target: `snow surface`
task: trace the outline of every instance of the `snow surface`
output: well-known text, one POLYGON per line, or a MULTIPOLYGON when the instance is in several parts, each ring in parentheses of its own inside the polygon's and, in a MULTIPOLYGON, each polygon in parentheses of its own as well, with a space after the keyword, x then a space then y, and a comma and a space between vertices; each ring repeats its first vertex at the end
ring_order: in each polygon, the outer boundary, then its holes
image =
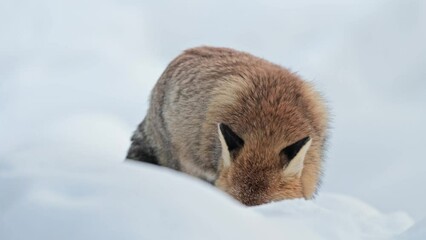
POLYGON ((277 202, 257 207, 245 207, 210 185, 199 180, 165 168, 134 162, 102 164, 90 167, 84 164, 72 164, 73 167, 61 167, 56 163, 45 163, 43 169, 33 165, 3 167, 0 173, 0 239, 234 239, 386 239, 402 232, 412 225, 413 221, 407 214, 399 212, 385 214, 362 202, 350 197, 332 194, 322 194, 316 201, 297 200, 277 202))
POLYGON ((426 51, 426 2, 421 0, 320 0, 278 1, 274 0, 234 1, 150 1, 82 0, 68 1, 46 0, 37 1, 0 1, 0 240, 42 235, 48 239, 94 235, 106 238, 127 234, 131 237, 141 236, 142 227, 154 234, 167 234, 166 229, 179 233, 174 224, 158 224, 139 212, 153 213, 164 207, 165 216, 177 216, 182 213, 172 205, 161 204, 163 193, 145 194, 139 190, 149 186, 135 182, 144 179, 142 173, 160 181, 149 180, 149 185, 161 184, 190 192, 172 198, 189 200, 181 208, 194 207, 177 221, 192 229, 184 234, 207 234, 201 231, 197 233, 194 226, 208 228, 210 234, 245 234, 255 238, 266 231, 284 237, 294 233, 312 235, 308 239, 322 238, 395 239, 426 239, 426 206, 424 142, 426 115, 425 73, 426 51), (148 166, 122 163, 132 132, 145 114, 149 92, 170 60, 186 48, 200 45, 226 46, 244 50, 290 68, 315 84, 324 94, 332 110, 333 122, 323 184, 317 200, 310 203, 301 200, 282 202, 251 209, 244 208, 208 186, 173 173, 160 171, 148 166), (149 206, 138 204, 148 198, 152 199, 149 206))

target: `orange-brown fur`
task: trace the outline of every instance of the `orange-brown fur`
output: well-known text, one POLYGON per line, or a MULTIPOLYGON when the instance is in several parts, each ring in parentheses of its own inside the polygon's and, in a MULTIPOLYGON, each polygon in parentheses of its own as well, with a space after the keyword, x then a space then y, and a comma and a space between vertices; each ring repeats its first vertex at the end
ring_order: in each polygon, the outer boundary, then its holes
POLYGON ((202 47, 187 50, 170 63, 153 90, 150 108, 146 117, 132 138, 133 142, 127 158, 151 162, 176 169, 209 181, 225 191, 246 205, 255 205, 277 200, 302 197, 312 198, 316 191, 320 180, 324 143, 326 139, 328 122, 326 109, 321 98, 311 85, 286 69, 246 53, 224 48, 202 47), (304 158, 303 171, 300 177, 284 175, 280 151, 287 146, 307 136, 312 139, 312 143, 304 158), (224 123, 231 127, 234 132, 244 140, 244 147, 234 155, 230 166, 224 166, 217 129, 218 123, 224 123))

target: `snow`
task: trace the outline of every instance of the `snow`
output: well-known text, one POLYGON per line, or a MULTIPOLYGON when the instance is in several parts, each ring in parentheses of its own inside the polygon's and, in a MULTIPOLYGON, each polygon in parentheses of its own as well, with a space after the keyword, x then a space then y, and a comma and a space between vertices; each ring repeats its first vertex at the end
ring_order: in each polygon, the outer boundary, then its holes
POLYGON ((386 239, 402 232, 412 225, 413 221, 407 214, 399 212, 385 214, 362 202, 351 197, 333 194, 322 194, 316 201, 296 200, 278 202, 251 208, 243 206, 219 190, 208 184, 199 180, 172 170, 142 163, 131 162, 119 163, 99 163, 95 169, 77 161, 72 168, 52 162, 44 162, 43 169, 34 166, 39 166, 38 160, 24 166, 10 166, 0 171, 0 239, 183 239, 340 239, 386 239))
POLYGON ((417 223, 412 227, 405 232, 398 236, 398 239, 403 240, 421 240, 425 239, 426 233, 426 220, 422 220, 422 221, 417 223))
POLYGON ((0 146, 0 239, 111 238, 186 238, 229 237, 255 239, 266 234, 294 239, 426 239, 426 192, 422 184, 426 182, 423 137, 426 133, 425 83, 426 2, 421 0, 405 1, 391 0, 369 1, 365 0, 237 1, 117 1, 113 0, 37 1, 0 1, 0 146), (315 84, 329 102, 333 120, 322 187, 315 201, 298 200, 281 202, 254 208, 245 208, 210 186, 177 173, 140 164, 123 163, 131 134, 146 113, 149 93, 167 63, 184 49, 199 45, 226 46, 244 50, 290 68, 315 84))

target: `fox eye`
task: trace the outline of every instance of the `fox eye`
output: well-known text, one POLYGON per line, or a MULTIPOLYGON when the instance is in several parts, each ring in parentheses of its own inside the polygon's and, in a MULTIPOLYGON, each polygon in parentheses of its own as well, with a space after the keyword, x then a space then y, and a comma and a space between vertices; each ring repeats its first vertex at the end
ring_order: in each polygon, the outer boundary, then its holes
POLYGON ((299 152, 302 147, 310 140, 310 137, 308 136, 304 138, 300 140, 299 140, 292 144, 284 148, 280 153, 281 160, 283 165, 285 165, 289 163, 299 152))
POLYGON ((222 123, 219 126, 221 132, 228 148, 228 151, 231 152, 238 150, 242 148, 244 144, 244 142, 235 132, 234 133, 230 127, 222 123))

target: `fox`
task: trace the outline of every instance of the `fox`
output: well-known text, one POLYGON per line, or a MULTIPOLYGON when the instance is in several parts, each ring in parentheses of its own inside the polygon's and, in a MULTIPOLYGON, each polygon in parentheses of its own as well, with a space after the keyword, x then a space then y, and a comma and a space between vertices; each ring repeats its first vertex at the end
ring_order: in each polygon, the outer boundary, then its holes
POLYGON ((174 169, 201 179, 224 191, 244 205, 253 206, 281 200, 299 198, 311 199, 316 196, 321 181, 326 143, 329 128, 328 109, 322 96, 310 83, 301 79, 298 75, 283 67, 248 53, 228 48, 202 46, 186 50, 169 63, 152 90, 147 114, 132 135, 131 142, 126 159, 140 161, 174 169))

